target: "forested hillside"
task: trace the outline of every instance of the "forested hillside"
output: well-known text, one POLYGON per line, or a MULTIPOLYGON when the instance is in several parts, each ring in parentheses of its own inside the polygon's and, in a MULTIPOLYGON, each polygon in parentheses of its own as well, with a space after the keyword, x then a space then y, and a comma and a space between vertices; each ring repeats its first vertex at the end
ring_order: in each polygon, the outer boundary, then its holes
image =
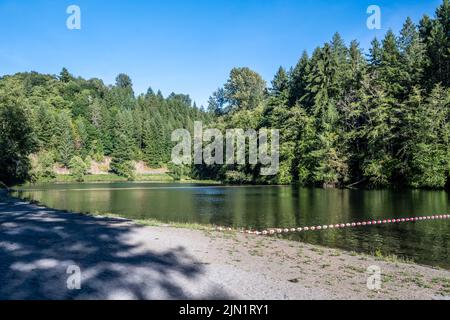
POLYGON ((260 128, 267 127, 281 129, 281 166, 279 175, 271 178, 258 176, 259 168, 248 166, 204 167, 198 169, 205 175, 242 182, 299 183, 303 185, 384 187, 393 185, 432 188, 442 188, 449 184, 450 156, 450 1, 445 0, 437 10, 434 18, 424 16, 418 25, 408 18, 398 36, 390 30, 382 40, 373 40, 370 50, 366 53, 361 50, 357 41, 353 41, 347 46, 337 32, 331 41, 316 49, 311 56, 304 52, 297 65, 288 70, 279 68, 268 90, 263 79, 255 72, 247 68, 237 68, 232 71, 228 82, 211 97, 208 109, 220 117, 218 124, 225 128, 230 127, 260 128))
POLYGON ((149 89, 147 94, 135 96, 130 78, 125 74, 118 75, 115 86, 106 86, 100 79, 74 78, 65 68, 58 76, 35 73, 21 73, 0 78, 0 180, 9 183, 26 179, 38 179, 52 175, 52 167, 55 162, 80 171, 90 159, 100 159, 106 156, 112 157, 111 172, 133 178, 131 160, 143 160, 155 167, 169 163, 171 150, 170 133, 177 128, 192 128, 193 121, 203 121, 218 128, 280 128, 280 173, 272 177, 259 176, 259 166, 244 165, 208 166, 204 165, 186 168, 195 177, 216 179, 239 183, 270 183, 341 187, 347 186, 368 187, 408 186, 422 188, 444 188, 450 184, 450 3, 444 0, 433 18, 424 16, 417 25, 409 18, 399 34, 388 31, 382 40, 373 40, 370 50, 363 51, 356 40, 346 44, 337 32, 331 41, 316 49, 310 56, 305 52, 294 67, 287 69, 280 67, 269 87, 259 74, 247 68, 233 68, 226 84, 211 95, 207 113, 198 109, 187 95, 173 94, 166 97, 149 89), (34 163, 30 170, 30 154, 34 154, 34 163))
POLYGON ((0 179, 9 183, 13 180, 40 179, 54 175, 52 168, 55 162, 75 170, 86 168, 86 163, 91 159, 100 161, 104 156, 112 156, 111 172, 132 178, 132 169, 131 160, 144 160, 151 166, 158 167, 169 162, 172 148, 170 133, 176 128, 192 128, 194 120, 206 120, 208 116, 191 103, 189 96, 180 94, 171 94, 165 99, 161 92, 154 93, 150 88, 145 95, 135 97, 131 80, 126 74, 121 74, 117 77, 115 86, 106 87, 100 79, 87 80, 74 77, 64 68, 59 76, 45 75, 33 72, 6 76, 0 79, 0 120, 3 126, 0 138, 0 144, 5 152, 0 159, 1 164, 0 179), (35 153, 32 169, 30 170, 29 153, 35 153))

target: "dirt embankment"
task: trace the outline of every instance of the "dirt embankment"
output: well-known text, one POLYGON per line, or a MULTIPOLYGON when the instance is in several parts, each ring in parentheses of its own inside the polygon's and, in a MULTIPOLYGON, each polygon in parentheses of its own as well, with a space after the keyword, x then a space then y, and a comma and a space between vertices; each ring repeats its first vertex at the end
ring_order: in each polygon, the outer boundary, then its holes
MULTIPOLYGON (((110 166, 112 158, 110 157, 106 157, 101 161, 91 161, 89 171, 88 169, 89 174, 95 175, 99 175, 108 174, 110 170, 110 166)), ((169 171, 166 167, 158 168, 151 168, 146 165, 144 161, 134 161, 135 174, 149 175, 153 175, 162 174, 168 173, 169 171)), ((69 175, 71 171, 67 168, 57 164, 55 164, 53 169, 56 174, 63 175, 69 175)))

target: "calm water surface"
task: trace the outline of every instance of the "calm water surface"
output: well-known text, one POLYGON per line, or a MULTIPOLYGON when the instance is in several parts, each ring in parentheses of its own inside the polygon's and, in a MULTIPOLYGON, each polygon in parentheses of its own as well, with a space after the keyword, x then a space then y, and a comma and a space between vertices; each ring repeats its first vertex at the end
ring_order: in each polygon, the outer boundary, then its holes
MULTIPOLYGON (((39 201, 49 207, 81 212, 104 213, 114 213, 125 217, 142 219, 151 218, 169 222, 189 222, 261 229, 272 227, 284 227, 305 226, 352 222, 362 220, 450 213, 450 194, 443 191, 423 191, 415 190, 397 191, 387 190, 379 191, 310 189, 287 186, 226 186, 190 184, 118 183, 87 183, 85 184, 62 184, 36 185, 22 188, 15 194, 23 198, 39 201)), ((328 246, 369 253, 379 250, 384 254, 393 254, 411 259, 419 263, 434 265, 450 269, 450 220, 422 222, 365 227, 340 230, 318 231, 288 236, 293 239, 328 246)))

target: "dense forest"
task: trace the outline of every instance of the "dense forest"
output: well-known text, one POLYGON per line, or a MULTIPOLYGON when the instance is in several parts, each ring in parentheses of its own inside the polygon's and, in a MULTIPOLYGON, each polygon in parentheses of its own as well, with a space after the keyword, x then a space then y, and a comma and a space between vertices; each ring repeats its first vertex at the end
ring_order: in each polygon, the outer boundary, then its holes
POLYGON ((111 172, 133 179, 132 160, 143 160, 150 166, 156 167, 169 164, 172 145, 170 134, 174 129, 185 128, 192 130, 194 121, 201 121, 219 129, 234 128, 274 128, 280 130, 280 171, 277 176, 259 176, 259 167, 252 165, 194 166, 187 168, 171 167, 175 171, 198 178, 216 179, 237 183, 268 183, 339 187, 382 187, 397 186, 423 188, 448 188, 450 181, 450 0, 444 0, 433 17, 424 16, 417 25, 409 18, 398 35, 388 30, 383 40, 374 39, 368 52, 363 51, 355 39, 348 46, 337 32, 329 43, 315 49, 310 57, 305 51, 294 68, 286 69, 280 67, 269 87, 259 74, 247 68, 234 68, 224 86, 212 94, 206 112, 196 106, 186 94, 172 94, 166 97, 150 88, 146 94, 135 96, 130 78, 124 74, 118 75, 115 86, 107 86, 100 80, 75 78, 65 68, 58 76, 33 73, 21 73, 0 78, 0 181, 11 183, 26 179, 38 180, 53 175, 52 166, 57 162, 75 171, 84 171, 90 159, 112 158, 111 172))
POLYGON ((118 75, 114 86, 107 86, 99 79, 85 80, 81 78, 75 78, 65 69, 57 76, 40 74, 35 72, 18 74, 1 78, 0 83, 0 121, 2 128, 0 139, 0 145, 3 151, 0 160, 1 165, 0 180, 9 183, 26 180, 40 180, 54 177, 53 165, 56 162, 76 172, 81 176, 86 173, 89 160, 101 161, 104 156, 112 156, 111 172, 133 179, 132 160, 143 160, 153 167, 158 167, 170 161, 172 145, 170 132, 181 127, 191 129, 194 120, 207 121, 209 115, 197 108, 187 95, 171 93, 166 99, 159 90, 156 94, 150 87, 147 93, 135 97, 129 76, 122 74, 118 75))
POLYGON ((225 85, 214 93, 209 102, 209 111, 219 116, 218 125, 225 127, 254 128, 269 127, 281 129, 280 148, 280 173, 275 177, 259 177, 257 168, 250 166, 201 168, 206 175, 238 182, 298 183, 302 185, 337 186, 368 186, 372 187, 405 186, 429 188, 443 188, 449 184, 450 158, 450 1, 445 0, 437 10, 434 19, 424 16, 417 27, 410 18, 406 20, 399 35, 389 31, 381 41, 374 39, 367 55, 361 50, 357 41, 352 41, 347 47, 339 34, 335 34, 330 42, 316 49, 310 57, 304 52, 296 66, 288 70, 280 67, 268 90, 265 82, 258 74, 247 68, 234 69, 225 85))

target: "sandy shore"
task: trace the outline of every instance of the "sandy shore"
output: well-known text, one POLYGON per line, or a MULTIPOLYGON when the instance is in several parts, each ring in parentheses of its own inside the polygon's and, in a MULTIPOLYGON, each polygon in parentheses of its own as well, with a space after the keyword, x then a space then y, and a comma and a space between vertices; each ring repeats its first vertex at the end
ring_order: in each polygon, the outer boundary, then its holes
POLYGON ((423 266, 379 260, 373 257, 291 241, 232 233, 223 233, 167 227, 146 227, 121 219, 95 217, 53 210, 24 202, 0 194, 0 299, 447 299, 450 295, 450 271, 423 266), (67 267, 77 265, 81 270, 81 290, 71 290, 67 289, 67 267), (381 290, 374 291, 367 289, 368 267, 376 265, 381 269, 381 290))

